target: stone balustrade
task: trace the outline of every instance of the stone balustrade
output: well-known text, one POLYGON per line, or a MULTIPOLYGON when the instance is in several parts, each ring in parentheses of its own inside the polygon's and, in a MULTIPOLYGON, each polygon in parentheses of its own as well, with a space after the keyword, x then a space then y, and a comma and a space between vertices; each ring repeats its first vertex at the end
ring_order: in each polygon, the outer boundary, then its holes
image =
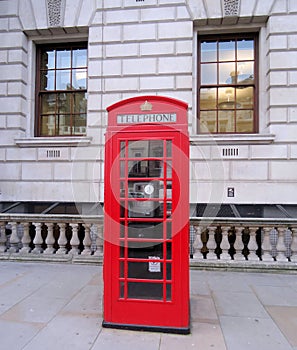
POLYGON ((191 264, 194 266, 223 266, 227 267, 231 266, 245 268, 252 268, 285 269, 297 270, 297 220, 293 219, 261 219, 239 218, 190 218, 190 248, 191 264))
POLYGON ((91 263, 101 263, 103 252, 103 217, 93 216, 51 215, 10 214, 8 215, 0 215, 0 259, 21 260, 29 260, 60 261, 67 261, 91 263))
MULTIPOLYGON (((297 270, 297 219, 280 219, 214 218, 192 218, 190 220, 190 263, 192 267, 227 268, 231 267, 235 268, 252 269, 262 268, 273 269, 286 269, 297 270)), ((68 261, 84 263, 102 263, 103 249, 103 216, 48 215, 16 214, 0 214, 0 259, 36 261, 68 261)))

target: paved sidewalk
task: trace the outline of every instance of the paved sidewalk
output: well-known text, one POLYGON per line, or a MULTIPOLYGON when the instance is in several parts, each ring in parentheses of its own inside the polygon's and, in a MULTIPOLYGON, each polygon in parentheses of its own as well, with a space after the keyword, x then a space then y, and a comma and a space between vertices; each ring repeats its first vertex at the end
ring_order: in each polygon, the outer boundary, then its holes
POLYGON ((106 329, 101 329, 102 315, 102 267, 62 264, 0 262, 0 350, 7 350, 53 350, 135 350, 186 350, 190 349, 201 350, 211 349, 226 350, 297 350, 297 274, 277 274, 191 270, 191 335, 178 335, 106 329))

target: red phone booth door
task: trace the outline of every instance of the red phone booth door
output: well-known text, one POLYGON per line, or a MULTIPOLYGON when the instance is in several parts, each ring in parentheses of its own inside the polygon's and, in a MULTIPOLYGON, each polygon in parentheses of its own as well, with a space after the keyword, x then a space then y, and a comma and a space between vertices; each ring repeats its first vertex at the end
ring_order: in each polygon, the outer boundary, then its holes
POLYGON ((106 162, 105 189, 110 188, 112 193, 105 202, 104 292, 104 317, 103 326, 108 327, 170 331, 180 333, 188 333, 189 329, 188 224, 188 174, 187 139, 183 133, 166 128, 160 132, 143 130, 139 127, 130 132, 114 133, 106 147, 106 162))

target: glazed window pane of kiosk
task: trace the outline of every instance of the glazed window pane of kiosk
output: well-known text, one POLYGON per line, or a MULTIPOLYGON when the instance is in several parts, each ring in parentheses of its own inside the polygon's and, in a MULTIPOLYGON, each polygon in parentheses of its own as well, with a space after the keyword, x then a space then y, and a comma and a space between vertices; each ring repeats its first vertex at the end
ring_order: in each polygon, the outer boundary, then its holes
POLYGON ((167 221, 170 221, 172 171, 167 171, 167 167, 171 166, 172 140, 162 139, 164 140, 148 140, 120 141, 120 174, 121 222, 121 228, 120 243, 121 247, 120 262, 120 276, 119 280, 120 298, 152 299, 170 301, 171 297, 171 252, 171 241, 167 232, 167 221), (133 219, 146 218, 140 222, 133 219))

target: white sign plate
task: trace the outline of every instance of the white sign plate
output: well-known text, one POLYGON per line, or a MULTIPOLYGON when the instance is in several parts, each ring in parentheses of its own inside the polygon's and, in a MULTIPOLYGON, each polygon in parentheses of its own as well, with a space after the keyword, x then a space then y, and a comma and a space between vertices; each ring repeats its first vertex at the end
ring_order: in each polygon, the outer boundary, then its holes
POLYGON ((161 258, 157 256, 150 256, 147 258, 156 260, 156 263, 155 261, 150 261, 149 264, 149 272, 161 272, 161 263, 157 261, 158 260, 161 258))

